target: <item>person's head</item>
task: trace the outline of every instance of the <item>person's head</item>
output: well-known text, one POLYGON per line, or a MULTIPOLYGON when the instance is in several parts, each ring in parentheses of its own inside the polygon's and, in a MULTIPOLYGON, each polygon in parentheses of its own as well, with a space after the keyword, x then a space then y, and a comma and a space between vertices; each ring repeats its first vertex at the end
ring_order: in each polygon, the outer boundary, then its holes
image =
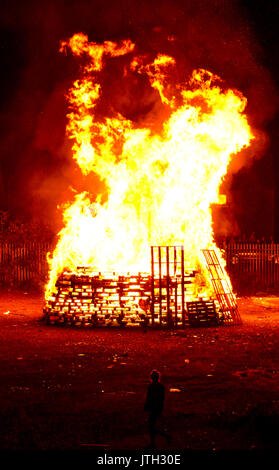
POLYGON ((156 383, 157 382, 161 381, 160 380, 160 372, 158 370, 154 369, 153 369, 150 375, 151 380, 156 383))

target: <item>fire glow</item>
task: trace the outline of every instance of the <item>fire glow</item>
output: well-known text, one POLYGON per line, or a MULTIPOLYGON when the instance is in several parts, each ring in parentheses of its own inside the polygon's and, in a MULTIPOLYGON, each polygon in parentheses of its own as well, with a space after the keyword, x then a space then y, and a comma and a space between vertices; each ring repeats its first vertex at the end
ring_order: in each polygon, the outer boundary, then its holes
POLYGON ((212 227, 211 204, 218 202, 220 185, 227 171, 230 160, 249 144, 253 136, 245 114, 246 100, 240 92, 225 88, 220 78, 205 70, 195 70, 189 80, 181 84, 172 83, 176 63, 172 57, 159 54, 150 63, 145 56, 135 55, 135 46, 129 39, 118 44, 107 41, 102 44, 90 43, 85 35, 80 32, 61 44, 61 52, 69 51, 82 62, 81 76, 75 81, 67 95, 69 106, 67 133, 72 142, 73 158, 85 176, 92 172, 106 185, 107 201, 100 195, 92 202, 93 187, 76 195, 74 202, 64 205, 64 226, 59 235, 58 242, 49 260, 49 279, 46 289, 46 299, 50 299, 56 289, 56 281, 63 271, 77 272, 77 266, 89 266, 95 272, 115 272, 119 275, 129 273, 150 273, 150 245, 184 245, 186 266, 201 271, 203 280, 198 287, 200 291, 208 295, 212 294, 212 286, 202 258, 201 249, 215 249, 224 265, 222 254, 215 244, 212 227), (108 63, 121 57, 126 59, 122 75, 144 76, 158 95, 158 99, 166 117, 161 126, 150 126, 147 119, 146 125, 128 119, 119 113, 100 117, 95 110, 102 96, 101 77, 108 63))

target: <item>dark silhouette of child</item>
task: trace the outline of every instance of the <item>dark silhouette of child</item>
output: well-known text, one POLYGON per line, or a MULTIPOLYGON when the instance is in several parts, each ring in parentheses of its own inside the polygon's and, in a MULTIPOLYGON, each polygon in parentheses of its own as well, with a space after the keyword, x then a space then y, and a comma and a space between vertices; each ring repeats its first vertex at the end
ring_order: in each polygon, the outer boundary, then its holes
POLYGON ((160 381, 160 374, 157 370, 153 370, 150 375, 151 381, 148 387, 147 392, 145 405, 143 409, 149 413, 149 417, 148 421, 150 438, 150 445, 153 449, 155 446, 155 438, 156 434, 164 436, 170 444, 170 435, 156 428, 157 421, 163 411, 165 394, 165 389, 164 385, 160 381))

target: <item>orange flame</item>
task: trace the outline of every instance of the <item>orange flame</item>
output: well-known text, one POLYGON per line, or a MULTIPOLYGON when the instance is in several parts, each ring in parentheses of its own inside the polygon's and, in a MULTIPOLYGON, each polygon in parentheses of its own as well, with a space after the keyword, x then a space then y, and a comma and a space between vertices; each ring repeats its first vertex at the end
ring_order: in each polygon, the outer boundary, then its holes
POLYGON ((170 71, 175 65, 175 59, 164 55, 158 55, 152 64, 144 65, 144 57, 130 57, 130 70, 147 76, 152 87, 158 91, 161 102, 169 111, 169 117, 164 123, 162 132, 155 134, 148 128, 139 128, 131 121, 119 114, 113 118, 104 116, 101 122, 93 113, 102 92, 99 77, 105 60, 118 56, 132 53, 134 46, 129 40, 118 44, 108 41, 101 45, 89 42, 84 34, 76 34, 67 42, 62 43, 61 50, 71 50, 74 55, 83 56, 85 60, 82 77, 74 83, 68 95, 71 112, 68 116, 67 132, 73 143, 73 157, 85 175, 93 171, 104 181, 108 189, 108 200, 102 204, 100 196, 93 205, 90 200, 90 191, 78 194, 73 204, 68 204, 64 212, 64 227, 60 232, 57 246, 49 259, 50 275, 46 291, 46 299, 55 291, 55 283, 58 276, 66 268, 74 271, 78 265, 90 265, 96 271, 115 271, 119 273, 150 271, 150 245, 184 245, 188 265, 193 269, 202 268, 205 279, 206 289, 210 290, 207 274, 203 267, 201 248, 213 248, 221 255, 214 242, 210 205, 218 200, 220 183, 226 174, 230 159, 249 144, 253 136, 244 113, 246 99, 237 91, 221 89, 219 78, 206 70, 195 70, 188 84, 174 88, 170 80, 170 71))

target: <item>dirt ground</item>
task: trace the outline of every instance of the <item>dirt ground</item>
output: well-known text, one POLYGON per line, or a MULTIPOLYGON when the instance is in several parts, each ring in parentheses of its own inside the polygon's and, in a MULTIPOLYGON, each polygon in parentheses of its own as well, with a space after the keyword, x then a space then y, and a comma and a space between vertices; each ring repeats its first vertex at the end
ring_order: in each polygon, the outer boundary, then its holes
POLYGON ((43 297, 25 292, 10 293, 0 292, 0 369, 1 449, 13 450, 28 449, 51 450, 109 449, 142 450, 148 445, 146 417, 143 409, 149 373, 152 368, 160 369, 166 389, 166 403, 161 425, 172 433, 170 445, 160 436, 157 441, 157 449, 206 450, 275 450, 279 446, 279 297, 241 298, 238 302, 243 325, 230 327, 190 328, 175 331, 131 329, 84 329, 54 326, 47 326, 42 320, 43 297))

